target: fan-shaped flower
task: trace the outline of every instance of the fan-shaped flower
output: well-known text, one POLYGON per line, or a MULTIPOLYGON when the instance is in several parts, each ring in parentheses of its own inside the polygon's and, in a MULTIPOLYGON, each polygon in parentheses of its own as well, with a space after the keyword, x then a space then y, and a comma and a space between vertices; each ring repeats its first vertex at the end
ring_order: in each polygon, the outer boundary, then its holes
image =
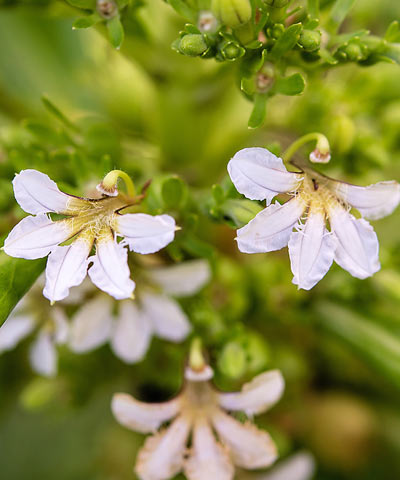
POLYGON ((259 429, 250 422, 242 423, 224 411, 243 411, 249 416, 261 413, 278 401, 284 389, 284 381, 279 371, 266 372, 256 377, 249 383, 244 385, 241 392, 223 393, 216 390, 210 382, 214 371, 206 365, 200 372, 188 367, 185 372, 185 382, 182 392, 175 398, 167 402, 150 404, 141 402, 129 395, 121 393, 115 394, 112 401, 112 410, 117 420, 123 425, 135 431, 143 433, 152 433, 138 454, 135 470, 140 480, 167 480, 183 470, 189 480, 232 480, 234 476, 234 465, 247 469, 254 469, 266 467, 272 464, 277 458, 276 448, 268 433, 259 429), (163 430, 155 434, 165 422, 172 422, 163 430), (187 445, 191 435, 191 448, 187 455, 187 445))
POLYGON ((264 148, 249 148, 238 151, 228 164, 228 172, 237 190, 251 200, 265 200, 268 206, 245 226, 237 231, 237 241, 239 250, 245 253, 258 253, 279 250, 288 244, 292 271, 294 275, 293 283, 304 289, 310 289, 328 272, 333 260, 355 277, 363 279, 372 275, 380 269, 378 254, 379 248, 377 237, 371 225, 363 218, 356 219, 349 211, 351 207, 357 209, 364 218, 375 219, 388 215, 396 208, 400 200, 400 187, 396 181, 386 181, 363 187, 337 181, 322 175, 307 167, 301 172, 291 172, 286 170, 282 160, 264 148), (289 193, 294 197, 282 205, 278 203, 270 205, 273 198, 279 193, 289 193), (327 220, 330 225, 330 233, 326 227, 327 220))
POLYGON ((211 274, 208 262, 200 259, 187 261, 173 266, 154 268, 144 270, 144 280, 149 284, 145 288, 142 284, 136 293, 135 300, 124 300, 117 302, 102 294, 97 295, 85 303, 77 312, 72 319, 69 346, 75 353, 82 353, 87 352, 109 341, 113 352, 122 360, 128 363, 134 363, 139 361, 145 356, 153 335, 174 342, 179 342, 185 339, 191 329, 187 316, 173 296, 181 297, 197 293, 209 279, 211 274))
POLYGON ((68 338, 69 332, 68 320, 62 308, 57 306, 52 308, 47 305, 41 305, 38 307, 37 302, 38 292, 36 286, 21 300, 7 319, 0 328, 0 353, 14 349, 16 345, 34 331, 36 336, 30 348, 30 352, 29 356, 32 369, 37 373, 44 376, 51 377, 57 375, 57 346, 65 344, 68 338))
POLYGON ((46 268, 46 283, 43 293, 51 302, 61 300, 68 296, 70 287, 79 285, 88 273, 92 281, 97 287, 118 299, 130 298, 136 285, 131 279, 127 260, 128 256, 126 245, 131 250, 144 254, 153 253, 164 247, 173 240, 176 228, 174 219, 168 215, 153 216, 141 213, 130 214, 120 214, 121 210, 137 203, 137 199, 114 190, 111 195, 98 199, 80 198, 61 192, 55 184, 46 174, 31 169, 21 171, 13 180, 15 198, 24 211, 32 214, 19 222, 5 240, 4 250, 10 256, 28 259, 35 259, 49 255, 46 268), (66 217, 55 221, 47 214, 53 212, 66 217), (117 236, 123 237, 123 242, 117 243, 117 236), (96 253, 89 257, 94 245, 96 253))

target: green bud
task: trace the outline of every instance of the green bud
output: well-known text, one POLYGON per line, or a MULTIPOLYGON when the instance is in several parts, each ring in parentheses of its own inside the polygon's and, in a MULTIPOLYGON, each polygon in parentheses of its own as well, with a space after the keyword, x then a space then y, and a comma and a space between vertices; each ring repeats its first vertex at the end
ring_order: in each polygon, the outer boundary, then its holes
POLYGON ((308 52, 312 52, 316 50, 320 47, 321 39, 321 34, 319 31, 315 30, 306 30, 306 29, 301 32, 300 37, 298 43, 304 50, 308 52))
POLYGON ((246 370, 246 354, 241 344, 235 341, 226 343, 218 359, 218 367, 222 374, 230 378, 235 379, 239 378, 245 374, 246 370))
POLYGON ((225 60, 234 60, 241 57, 245 54, 245 49, 242 47, 237 43, 233 41, 228 41, 220 47, 221 54, 225 60))
POLYGON ((272 7, 277 8, 281 8, 286 7, 289 3, 290 0, 264 0, 266 4, 272 7))
POLYGON ((179 49, 182 54, 190 56, 200 56, 206 51, 208 47, 202 35, 200 34, 188 34, 181 38, 179 45, 179 49))
POLYGON ((251 18, 252 12, 251 4, 249 0, 212 0, 212 4, 211 7, 213 12, 220 22, 228 27, 232 28, 236 28, 249 22, 251 18))
POLYGON ((366 59, 368 55, 369 51, 368 47, 362 43, 361 43, 359 39, 355 39, 345 44, 340 47, 336 53, 337 57, 343 60, 354 61, 361 61, 366 59))
POLYGON ((254 218, 256 214, 260 212, 263 208, 256 202, 250 200, 240 199, 229 199, 221 205, 221 210, 225 218, 231 221, 235 227, 241 227, 245 225, 254 218))

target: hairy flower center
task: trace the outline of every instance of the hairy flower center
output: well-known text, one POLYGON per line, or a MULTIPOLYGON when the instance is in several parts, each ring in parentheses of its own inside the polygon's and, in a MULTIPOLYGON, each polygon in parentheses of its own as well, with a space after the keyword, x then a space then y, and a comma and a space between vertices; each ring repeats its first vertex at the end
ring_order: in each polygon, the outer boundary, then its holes
POLYGON ((313 211, 324 212, 328 212, 331 206, 337 205, 338 201, 337 197, 332 193, 328 186, 328 180, 321 176, 316 176, 308 174, 304 174, 304 179, 300 188, 298 194, 304 201, 307 205, 312 206, 313 211))

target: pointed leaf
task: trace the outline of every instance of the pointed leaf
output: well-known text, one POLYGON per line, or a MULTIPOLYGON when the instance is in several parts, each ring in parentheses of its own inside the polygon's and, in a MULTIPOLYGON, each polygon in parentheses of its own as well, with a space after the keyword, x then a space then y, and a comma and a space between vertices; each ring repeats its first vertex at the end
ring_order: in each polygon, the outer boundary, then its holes
POLYGON ((292 49, 297 43, 301 33, 302 27, 301 23, 297 23, 292 25, 284 31, 282 35, 280 36, 271 50, 270 57, 277 59, 281 57, 286 53, 292 49))
POLYGON ((72 29, 85 29, 90 27, 101 21, 100 15, 96 14, 92 14, 94 15, 84 16, 86 17, 81 17, 75 20, 72 26, 72 29))
POLYGON ((332 32, 336 32, 343 21, 346 17, 349 11, 355 3, 355 0, 336 0, 332 8, 330 13, 330 17, 328 21, 328 29, 332 32))
POLYGON ((318 19, 319 17, 319 0, 307 0, 307 7, 308 13, 312 19, 318 19))
POLYGON ((400 25, 399 21, 395 20, 389 26, 385 34, 385 39, 389 42, 400 42, 400 25))
POLYGON ((197 21, 197 14, 195 10, 193 9, 182 0, 167 0, 167 3, 180 15, 188 20, 192 23, 195 24, 197 21))
POLYGON ((124 30, 122 24, 120 20, 119 15, 114 16, 114 17, 107 21, 107 27, 110 41, 114 48, 120 49, 124 39, 124 30))
POLYGON ((266 104, 268 97, 266 94, 255 94, 254 99, 254 104, 253 109, 251 115, 249 119, 248 126, 250 128, 256 128, 260 127, 263 123, 265 119, 266 113, 266 104))

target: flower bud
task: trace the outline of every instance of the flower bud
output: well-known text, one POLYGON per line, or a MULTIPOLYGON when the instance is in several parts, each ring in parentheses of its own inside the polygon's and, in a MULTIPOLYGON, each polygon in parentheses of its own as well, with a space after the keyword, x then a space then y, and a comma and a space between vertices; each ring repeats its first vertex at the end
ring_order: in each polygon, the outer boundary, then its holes
POLYGON ((221 23, 231 28, 236 28, 249 22, 251 18, 252 12, 251 4, 249 0, 212 0, 212 10, 221 23))
POLYGON ((258 203, 245 199, 228 199, 221 207, 224 218, 229 219, 235 226, 240 227, 246 225, 249 221, 253 219, 257 213, 259 213, 262 209, 258 203))
POLYGON ((101 17, 105 18, 106 19, 111 19, 117 14, 118 10, 117 4, 112 0, 97 0, 96 5, 97 10, 101 17))
POLYGON ((179 45, 179 49, 182 54, 190 56, 200 56, 206 51, 208 47, 202 35, 200 34, 187 34, 181 38, 179 45))
POLYGON ((304 50, 308 52, 312 52, 316 50, 320 47, 321 41, 321 34, 319 31, 313 30, 306 30, 306 29, 301 32, 300 37, 298 43, 304 50))
POLYGON ((226 60, 234 60, 241 57, 245 54, 245 49, 242 47, 236 42, 232 41, 228 41, 221 45, 220 50, 222 57, 226 60))
POLYGON ((270 6, 276 8, 281 8, 286 7, 289 3, 290 0, 264 0, 265 3, 270 6))
POLYGON ((368 47, 360 42, 359 39, 355 39, 343 45, 337 50, 336 55, 339 58, 343 60, 354 61, 361 61, 366 59, 369 51, 368 47))

